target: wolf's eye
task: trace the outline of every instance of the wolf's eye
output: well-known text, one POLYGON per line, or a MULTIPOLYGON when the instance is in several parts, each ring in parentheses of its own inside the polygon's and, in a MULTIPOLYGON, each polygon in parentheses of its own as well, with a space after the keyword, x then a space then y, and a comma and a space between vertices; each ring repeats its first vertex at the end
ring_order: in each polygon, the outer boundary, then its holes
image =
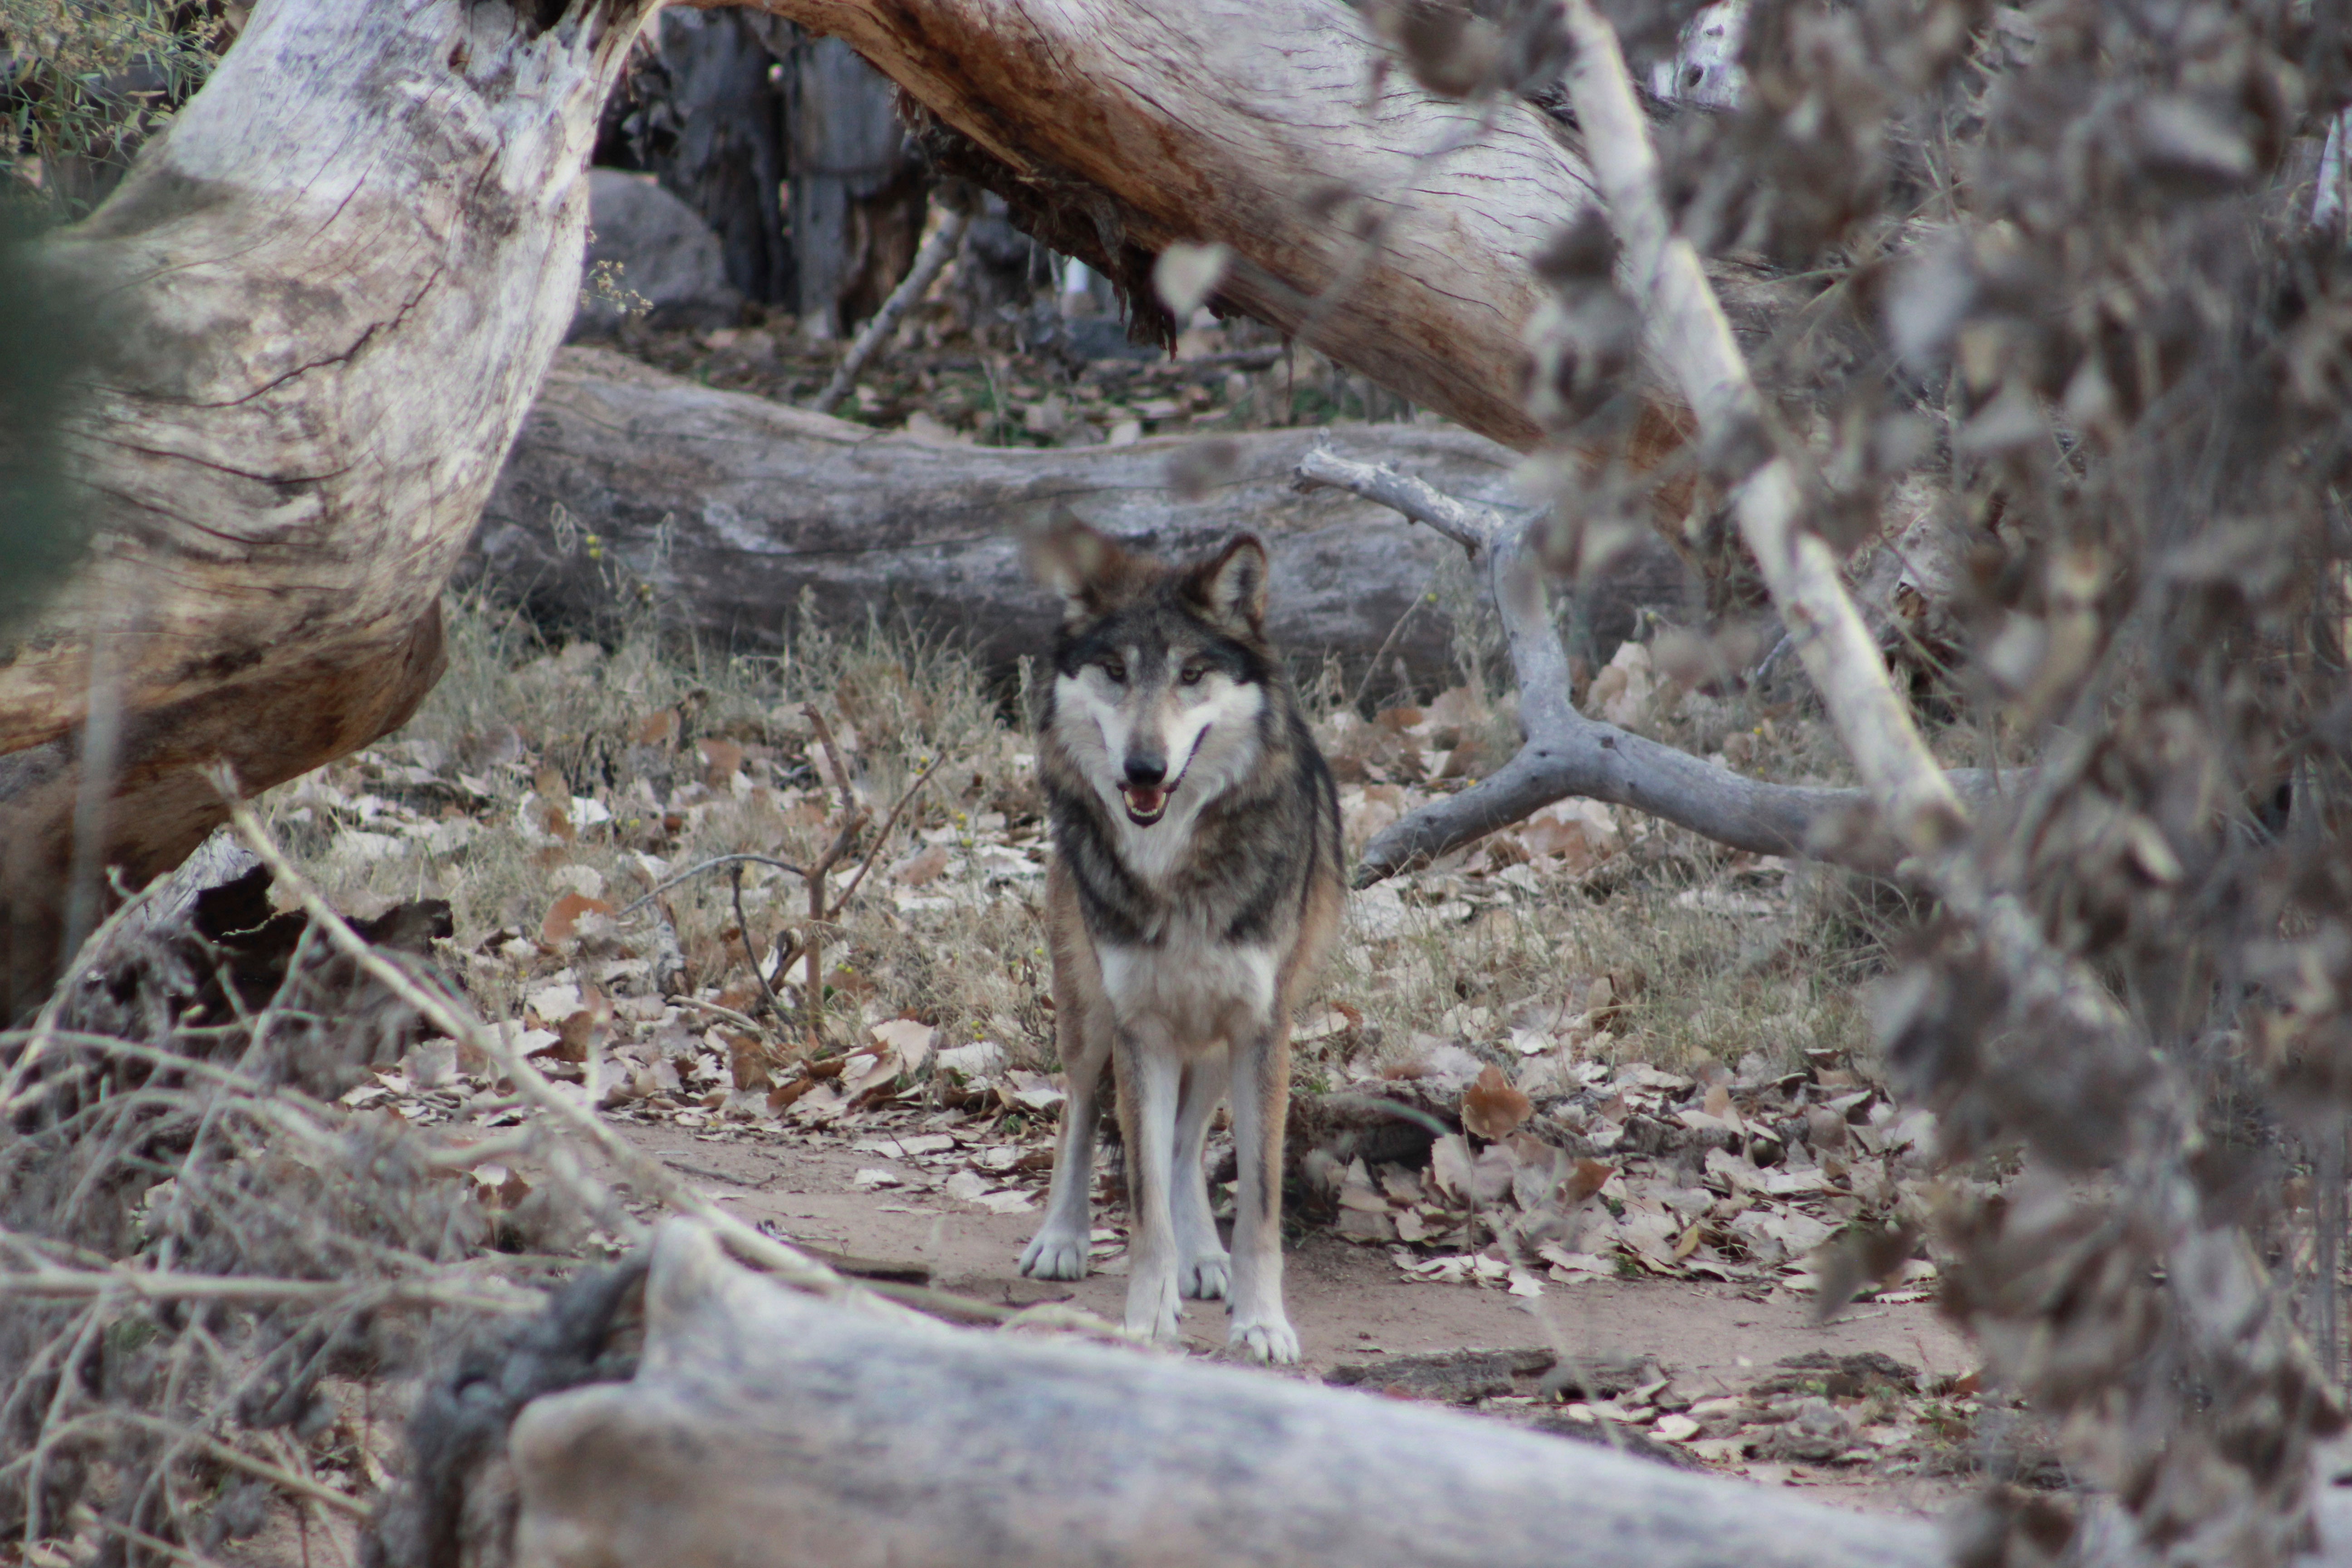
POLYGON ((1180 679, 1182 684, 1188 687, 1197 685, 1205 675, 1205 667, 1189 664, 1181 670, 1180 679))
POLYGON ((1105 659, 1100 667, 1108 679, 1115 684, 1124 684, 1127 679, 1126 668, 1122 660, 1116 658, 1105 659))

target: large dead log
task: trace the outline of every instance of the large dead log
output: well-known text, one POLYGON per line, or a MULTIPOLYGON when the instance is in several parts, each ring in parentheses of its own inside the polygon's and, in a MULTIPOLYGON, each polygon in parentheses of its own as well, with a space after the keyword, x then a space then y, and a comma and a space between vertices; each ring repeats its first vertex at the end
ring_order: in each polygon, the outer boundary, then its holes
MULTIPOLYGON (((729 1262, 703 1230, 675 1221, 658 1234, 645 1292, 645 1351, 630 1381, 583 1384, 524 1404, 508 1436, 516 1510, 510 1558, 478 1533, 475 1560, 495 1568, 572 1568, 657 1562, 673 1568, 746 1563, 1036 1568, 1097 1563, 1463 1568, 1700 1568, 1704 1565, 1922 1568, 1947 1561, 1940 1531, 1924 1521, 1850 1513, 1779 1492, 1394 1401, 1129 1351, 928 1327, 865 1314, 789 1290, 729 1262)), ((459 1481, 442 1503, 449 1538, 469 1510, 477 1531, 499 1506, 499 1467, 450 1467, 424 1453, 425 1469, 459 1481)))
POLYGON ((200 765, 224 760, 255 788, 294 776, 397 725, 440 669, 439 593, 576 303, 586 199, 583 166, 600 106, 648 7, 639 0, 383 5, 364 0, 263 5, 217 71, 98 212, 47 247, 47 266, 85 288, 101 313, 104 351, 66 427, 74 501, 95 542, 79 575, 0 658, 0 1008, 12 1012, 47 981, 65 921, 78 812, 86 841, 83 909, 101 865, 136 883, 179 862, 224 816, 200 765))
MULTIPOLYGON (((1172 242, 1223 242, 1234 256, 1217 299, 1291 333, 1384 386, 1510 446, 1527 447, 1540 435, 1521 400, 1527 356, 1519 334, 1544 293, 1530 259, 1595 196, 1567 131, 1535 109, 1515 102, 1479 106, 1441 100, 1393 69, 1357 9, 1302 0, 760 0, 757 7, 845 39, 994 165, 950 170, 997 186, 1034 219, 1057 217, 1054 243, 1110 275, 1146 315, 1160 310, 1147 282, 1153 259, 1172 242)), ((1677 438, 1672 398, 1649 401, 1637 447, 1654 456, 1677 438)))
MULTIPOLYGON (((1222 439, 1160 437, 1121 447, 1010 448, 936 445, 667 376, 605 351, 578 346, 562 351, 487 507, 475 566, 546 622, 597 630, 648 600, 671 622, 722 646, 776 646, 806 591, 816 612, 844 623, 875 613, 952 637, 996 665, 1049 647, 1055 613, 1020 567, 1013 531, 1057 505, 1156 550, 1184 552, 1250 528, 1272 545, 1274 635, 1306 663, 1337 655, 1353 687, 1378 654, 1375 694, 1388 690, 1392 659, 1418 687, 1454 680, 1450 622, 1426 595, 1452 547, 1371 503, 1335 491, 1301 492, 1291 471, 1321 433, 1279 430, 1222 439), (1204 482, 1181 489, 1188 469, 1204 482)), ((1457 493, 1503 500, 1513 454, 1481 437, 1453 429, 1381 425, 1353 428, 1344 438, 1457 493)), ((1589 619, 1630 624, 1630 609, 1606 595, 1639 597, 1656 582, 1633 574, 1586 608, 1589 619)))

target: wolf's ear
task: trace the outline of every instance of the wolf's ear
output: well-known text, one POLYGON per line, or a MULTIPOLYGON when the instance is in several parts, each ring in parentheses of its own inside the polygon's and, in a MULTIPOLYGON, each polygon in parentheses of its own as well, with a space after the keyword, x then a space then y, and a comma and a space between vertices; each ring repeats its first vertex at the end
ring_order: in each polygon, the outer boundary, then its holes
POLYGON ((1066 507, 1055 507, 1047 521, 1024 530, 1024 555, 1032 576, 1063 598, 1066 624, 1076 626, 1103 612, 1109 605, 1113 585, 1124 575, 1129 562, 1126 552, 1113 540, 1085 523, 1066 507))
POLYGON ((1254 634, 1260 631, 1266 605, 1269 569, 1265 548, 1255 535, 1244 534, 1234 539, 1220 554, 1194 568, 1187 576, 1186 593, 1206 611, 1211 619, 1234 630, 1254 634))

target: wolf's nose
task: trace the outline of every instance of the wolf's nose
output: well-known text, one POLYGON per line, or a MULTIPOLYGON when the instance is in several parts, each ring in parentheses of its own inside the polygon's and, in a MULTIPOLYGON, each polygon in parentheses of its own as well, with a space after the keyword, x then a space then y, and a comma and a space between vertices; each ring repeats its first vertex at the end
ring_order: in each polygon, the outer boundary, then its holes
POLYGON ((1161 784, 1167 773, 1165 758, 1153 754, 1129 753, 1125 761, 1125 773, 1129 784, 1139 787, 1153 787, 1161 784))

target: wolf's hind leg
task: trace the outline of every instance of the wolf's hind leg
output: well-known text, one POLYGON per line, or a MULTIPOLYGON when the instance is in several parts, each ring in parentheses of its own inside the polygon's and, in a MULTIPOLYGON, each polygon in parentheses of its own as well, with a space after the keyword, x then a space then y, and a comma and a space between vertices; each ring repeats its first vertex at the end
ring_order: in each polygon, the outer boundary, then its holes
POLYGON ((1229 1258, 1218 1233, 1210 1204, 1203 1158, 1206 1137, 1216 1109, 1224 1097, 1230 1068, 1223 1051, 1190 1060, 1182 1073, 1174 1143, 1175 1165, 1171 1197, 1179 1258, 1179 1293, 1187 1299, 1219 1300, 1228 1295, 1229 1258))
POLYGON ((1288 1363, 1300 1358, 1299 1340, 1283 1308, 1280 1209, 1285 1136, 1288 1098, 1288 1044, 1286 1023, 1279 1022, 1241 1033, 1234 1041, 1232 1074, 1234 1133, 1238 1162, 1230 1344, 1253 1359, 1288 1363))

